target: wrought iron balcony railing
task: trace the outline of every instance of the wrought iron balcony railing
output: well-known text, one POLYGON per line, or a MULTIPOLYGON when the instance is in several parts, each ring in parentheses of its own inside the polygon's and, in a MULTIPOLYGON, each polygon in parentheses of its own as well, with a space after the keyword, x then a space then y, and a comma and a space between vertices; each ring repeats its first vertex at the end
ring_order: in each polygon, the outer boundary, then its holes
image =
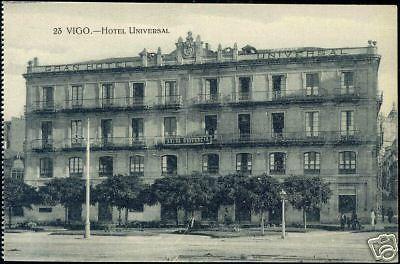
POLYGON ((222 103, 222 97, 220 93, 215 93, 217 94, 199 94, 197 97, 193 98, 193 104, 201 105, 220 104, 222 103))
POLYGON ((162 108, 177 107, 181 107, 183 104, 182 96, 180 95, 171 95, 169 96, 158 96, 156 101, 154 104, 155 107, 162 108))
MULTIPOLYGON (((183 135, 148 137, 119 137, 97 138, 91 138, 91 148, 96 149, 123 149, 140 148, 178 146, 185 146, 220 145, 242 145, 249 144, 258 145, 269 144, 273 145, 308 144, 323 144, 327 143, 340 144, 357 144, 367 139, 357 130, 349 130, 347 131, 311 131, 289 132, 269 132, 258 134, 231 133, 210 135, 183 135)), ((86 146, 86 139, 82 138, 66 138, 59 141, 40 139, 31 140, 31 150, 38 151, 52 151, 58 149, 64 150, 73 149, 84 149, 86 146)))

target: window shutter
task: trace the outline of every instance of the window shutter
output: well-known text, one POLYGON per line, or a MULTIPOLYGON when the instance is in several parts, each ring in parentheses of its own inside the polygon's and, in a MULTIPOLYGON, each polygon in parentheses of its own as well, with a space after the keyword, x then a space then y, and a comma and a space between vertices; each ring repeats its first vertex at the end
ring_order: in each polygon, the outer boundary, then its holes
POLYGON ((275 166, 274 155, 276 154, 272 153, 271 153, 269 157, 270 157, 270 170, 273 171, 275 170, 275 166))
POLYGON ((345 82, 345 73, 343 72, 341 72, 340 82, 341 88, 341 92, 342 94, 346 93, 345 82))
POLYGON ((247 156, 248 161, 247 159, 247 170, 250 171, 252 170, 252 156, 253 155, 249 154, 247 156))
POLYGON ((319 130, 319 112, 314 112, 313 117, 313 128, 314 136, 318 136, 319 130))

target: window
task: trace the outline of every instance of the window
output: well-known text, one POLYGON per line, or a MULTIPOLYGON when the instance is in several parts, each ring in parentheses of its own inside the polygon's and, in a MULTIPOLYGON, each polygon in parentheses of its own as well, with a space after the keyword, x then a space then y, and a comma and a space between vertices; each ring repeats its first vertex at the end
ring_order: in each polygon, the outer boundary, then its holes
POLYGON ((134 142, 141 141, 143 140, 144 128, 144 123, 143 118, 133 118, 132 121, 132 138, 134 142))
POLYGON ((83 141, 83 137, 82 122, 81 120, 72 120, 71 123, 71 145, 74 146, 81 146, 83 141))
POLYGON ((307 74, 306 75, 306 94, 307 96, 312 95, 318 95, 319 83, 319 77, 318 73, 309 73, 307 74))
POLYGON ((251 127, 250 118, 250 114, 239 114, 238 117, 238 123, 239 135, 239 139, 249 139, 250 137, 251 127))
POLYGON ((51 213, 52 212, 52 208, 50 207, 39 207, 39 213, 51 213))
POLYGON ((130 158, 130 175, 133 176, 143 176, 144 174, 144 157, 139 155, 135 155, 131 157, 130 158))
POLYGON ((50 121, 44 121, 46 122, 42 122, 41 126, 42 142, 42 146, 44 149, 51 148, 52 148, 52 142, 53 144, 52 135, 52 122, 50 121))
POLYGON ((206 79, 205 82, 205 100, 213 102, 218 100, 218 86, 217 79, 213 78, 215 79, 206 79))
POLYGON ((171 103, 173 104, 178 103, 178 95, 177 90, 176 81, 166 81, 165 84, 165 102, 167 103, 171 103))
POLYGON ((354 72, 342 72, 341 77, 341 94, 353 94, 354 92, 354 72))
POLYGON ((144 83, 133 83, 133 95, 132 93, 133 100, 133 104, 135 105, 139 105, 143 104, 144 96, 144 83))
POLYGON ((285 174, 285 166, 286 154, 281 152, 274 152, 276 153, 271 153, 269 156, 269 168, 270 174, 285 174))
POLYGON ((217 134, 217 115, 206 115, 205 118, 205 134, 213 136, 213 135, 217 134))
POLYGON ((168 137, 171 136, 176 136, 177 134, 177 122, 176 117, 165 117, 164 120, 164 136, 168 137))
POLYGON ((24 169, 22 168, 12 168, 11 173, 11 177, 15 179, 23 180, 24 176, 24 169))
POLYGON ((163 175, 176 175, 177 173, 177 156, 173 155, 166 155, 161 157, 161 170, 163 175))
POLYGON ((248 153, 240 153, 236 155, 236 171, 240 173, 249 174, 251 174, 252 170, 252 155, 248 153))
POLYGON ((82 158, 78 157, 71 157, 69 160, 69 176, 72 177, 76 177, 81 178, 83 175, 83 163, 82 158))
POLYGON ((106 157, 100 157, 99 160, 99 177, 112 177, 113 175, 113 158, 108 156, 104 156, 106 157))
POLYGON ((309 137, 317 137, 319 133, 319 112, 306 112, 306 121, 305 119, 306 125, 305 123, 306 131, 306 136, 309 137))
POLYGON ((352 151, 345 151, 339 153, 339 173, 344 174, 349 174, 356 173, 356 153, 352 151))
POLYGON ((112 134, 112 119, 105 119, 101 120, 101 130, 102 140, 103 146, 106 146, 112 144, 113 135, 112 134))
POLYGON ((284 75, 276 75, 272 76, 272 85, 273 99, 277 99, 281 98, 284 94, 286 87, 286 79, 284 75))
POLYGON ((72 102, 71 100, 72 106, 73 107, 78 107, 82 106, 83 102, 83 87, 80 85, 73 85, 71 88, 71 96, 72 102))
POLYGON ((272 113, 272 133, 273 137, 278 138, 284 137, 283 136, 283 132, 285 124, 284 121, 284 113, 272 113))
POLYGON ((308 152, 304 153, 304 173, 307 174, 319 174, 320 172, 320 153, 316 152, 308 152))
POLYGON ((354 112, 352 111, 342 111, 341 114, 341 136, 350 136, 354 135, 354 112))
POLYGON ((113 103, 114 92, 114 88, 113 84, 103 84, 102 87, 102 102, 103 106, 111 106, 113 103))
POLYGON ((53 177, 53 162, 51 158, 41 158, 40 161, 40 177, 43 178, 49 178, 53 177))
POLYGON ((54 105, 54 88, 52 87, 43 87, 43 108, 46 109, 50 110, 53 109, 54 105))
POLYGON ((215 174, 219 172, 219 155, 217 154, 204 154, 202 158, 202 171, 205 173, 210 173, 215 174))
POLYGON ((239 77, 239 100, 248 100, 250 99, 251 85, 251 78, 249 77, 239 77))

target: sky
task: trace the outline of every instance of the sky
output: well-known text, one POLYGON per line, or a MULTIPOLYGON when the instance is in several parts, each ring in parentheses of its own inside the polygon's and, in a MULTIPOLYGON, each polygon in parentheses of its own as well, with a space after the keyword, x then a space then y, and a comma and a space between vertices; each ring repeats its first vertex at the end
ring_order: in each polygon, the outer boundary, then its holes
POLYGON ((159 46, 165 54, 173 50, 179 36, 185 37, 188 31, 192 31, 194 36, 200 35, 203 42, 208 42, 213 50, 217 49, 219 42, 223 47, 232 47, 236 41, 239 48, 248 44, 260 49, 307 47, 321 47, 326 48, 367 46, 367 40, 376 40, 381 60, 378 85, 385 95, 381 111, 385 114, 391 110, 393 102, 397 105, 397 6, 327 5, 265 5, 221 4, 155 4, 93 3, 30 3, 4 2, 4 119, 9 120, 14 116, 22 116, 25 103, 25 82, 22 75, 26 70, 27 62, 37 56, 40 65, 73 63, 83 61, 116 57, 135 57, 145 48, 155 52, 159 46), (170 34, 142 35, 70 35, 66 34, 54 35, 53 28, 60 27, 64 30, 72 26, 98 28, 104 26, 111 28, 133 26, 147 28, 168 28, 170 34))

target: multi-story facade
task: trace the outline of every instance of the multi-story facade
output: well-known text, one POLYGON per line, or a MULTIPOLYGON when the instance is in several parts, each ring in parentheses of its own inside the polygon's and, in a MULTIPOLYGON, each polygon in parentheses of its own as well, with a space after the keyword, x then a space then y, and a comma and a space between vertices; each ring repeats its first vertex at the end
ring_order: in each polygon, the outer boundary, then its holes
POLYGON ((382 142, 382 146, 380 151, 379 162, 379 166, 381 175, 380 179, 382 184, 382 199, 383 207, 387 209, 391 207, 394 211, 398 210, 398 141, 398 112, 394 103, 392 109, 387 116, 381 118, 382 142))
MULTIPOLYGON (((323 223, 336 222, 338 213, 356 211, 361 219, 366 219, 371 209, 377 207, 377 115, 381 102, 377 94, 377 78, 380 58, 375 45, 357 48, 307 48, 272 50, 257 50, 249 45, 238 51, 237 46, 212 50, 198 37, 194 40, 190 32, 185 41, 179 37, 175 50, 168 54, 162 54, 160 47, 154 54, 144 49, 138 57, 108 59, 67 65, 39 65, 37 59, 29 63, 25 76, 27 89, 26 110, 28 151, 26 155, 26 182, 38 186, 55 177, 84 177, 85 151, 85 140, 87 133, 87 119, 90 119, 91 155, 90 177, 94 183, 114 174, 122 174, 133 177, 141 177, 149 183, 168 174, 189 174, 196 171, 218 176, 238 172, 254 175, 266 173, 280 180, 291 175, 320 176, 330 184, 333 194, 328 204, 312 217, 323 223)), ((228 212, 234 220, 258 222, 258 217, 247 209, 236 206, 219 210, 212 215, 222 221, 228 212)), ((168 217, 171 213, 160 205, 152 207, 145 206, 143 212, 131 212, 130 219, 155 220, 168 217)), ((31 213, 31 217, 44 220, 63 216, 62 208, 36 208, 31 213)), ((114 217, 104 213, 103 205, 91 208, 94 221, 114 217)), ((287 213, 289 222, 301 221, 301 213, 291 209, 287 213)))

